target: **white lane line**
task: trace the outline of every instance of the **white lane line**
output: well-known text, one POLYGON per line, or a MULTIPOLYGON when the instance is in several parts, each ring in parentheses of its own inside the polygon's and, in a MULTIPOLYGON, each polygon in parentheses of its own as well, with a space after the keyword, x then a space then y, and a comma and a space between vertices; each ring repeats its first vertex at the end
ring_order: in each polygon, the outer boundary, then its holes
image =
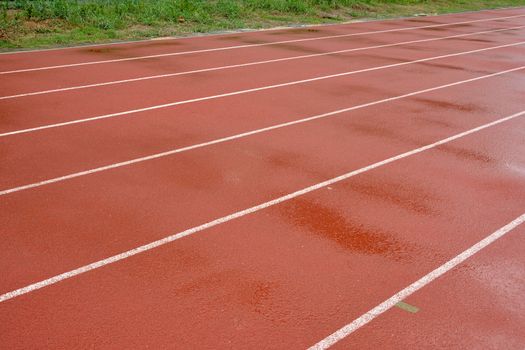
POLYGON ((83 89, 97 87, 120 84, 147 80, 171 77, 205 72, 244 67, 278 62, 302 59, 339 54, 344 53, 399 46, 418 43, 428 42, 472 36, 484 34, 501 32, 525 28, 525 26, 517 26, 513 27, 462 34, 448 36, 435 38, 423 39, 394 43, 354 48, 328 52, 313 54, 295 56, 247 63, 230 65, 194 70, 135 78, 90 84, 61 88, 45 90, 6 96, 1 96, 0 100, 12 99, 16 98, 67 91, 83 89))
POLYGON ((525 69, 525 65, 519 67, 486 75, 446 84, 409 93, 366 103, 313 116, 250 131, 206 142, 154 154, 104 166, 45 180, 0 191, 0 196, 46 185, 96 173, 121 167, 168 156, 187 151, 212 145, 230 141, 273 130, 324 118, 330 117, 338 114, 368 107, 401 99, 417 95, 442 89, 501 75, 525 69))
POLYGON ((102 267, 150 250, 210 228, 247 215, 292 199, 322 188, 342 181, 355 176, 402 159, 425 151, 488 128, 508 121, 521 116, 525 115, 525 110, 520 112, 491 122, 438 141, 386 159, 347 173, 288 194, 260 204, 231 214, 152 242, 104 259, 83 266, 78 268, 29 285, 4 294, 0 295, 0 303, 8 300, 73 277, 102 267))
MULTIPOLYGON (((175 37, 157 37, 146 39, 88 44, 82 44, 71 46, 48 48, 0 52, 0 55, 22 54, 44 52, 49 51, 66 50, 90 47, 102 47, 126 44, 138 44, 152 42, 150 41, 169 40, 178 41, 206 37, 220 37, 232 35, 257 33, 262 32, 283 31, 324 26, 324 27, 339 26, 350 26, 355 24, 372 23, 379 23, 410 20, 418 16, 405 16, 407 17, 381 19, 359 20, 354 20, 338 23, 313 24, 297 26, 265 28, 260 29, 244 30, 240 29, 222 33, 204 33, 186 36, 175 37)), ((424 19, 432 19, 443 18, 461 15, 466 15, 474 13, 478 13, 482 14, 496 12, 496 13, 511 10, 519 10, 524 8, 518 6, 516 7, 505 7, 493 9, 477 11, 467 11, 447 13, 437 15, 425 16, 424 19)))
POLYGON ((402 290, 350 323, 309 348, 309 350, 318 350, 327 349, 391 308, 401 301, 452 269, 489 245, 505 235, 512 230, 525 222, 525 214, 523 214, 512 221, 469 248, 402 290))
POLYGON ((431 57, 427 58, 375 67, 346 72, 306 79, 271 85, 226 93, 179 101, 137 109, 74 120, 52 124, 0 133, 0 137, 4 137, 43 130, 99 120, 117 117, 125 115, 154 110, 186 104, 221 98, 277 88, 302 84, 317 81, 346 76, 367 72, 402 66, 424 62, 446 58, 459 56, 498 49, 517 46, 525 44, 525 41, 515 43, 502 45, 485 48, 431 57))
POLYGON ((1 71, 0 75, 45 70, 100 64, 139 60, 163 57, 184 55, 198 53, 221 51, 228 50, 246 48, 266 46, 309 41, 331 39, 345 37, 370 35, 411 30, 451 26, 461 24, 465 24, 483 22, 525 17, 525 15, 515 15, 510 16, 482 19, 433 25, 419 26, 390 29, 386 30, 362 32, 336 35, 332 35, 310 38, 297 39, 273 42, 253 44, 248 44, 215 48, 158 54, 124 58, 84 62, 41 67, 20 69, 8 71, 1 71))

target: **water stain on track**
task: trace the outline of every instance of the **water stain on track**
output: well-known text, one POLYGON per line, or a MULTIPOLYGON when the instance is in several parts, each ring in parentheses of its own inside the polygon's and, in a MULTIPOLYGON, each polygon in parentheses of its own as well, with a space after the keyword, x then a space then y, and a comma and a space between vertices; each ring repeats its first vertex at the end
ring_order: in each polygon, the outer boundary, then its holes
POLYGON ((152 268, 163 267, 172 271, 176 270, 189 275, 200 274, 210 268, 211 260, 197 249, 184 249, 175 245, 170 247, 171 254, 167 255, 158 255, 157 260, 151 259, 146 259, 142 266, 143 268, 134 270, 132 274, 133 278, 138 278, 146 283, 154 283, 159 279, 159 275, 150 273, 152 268))
POLYGON ((493 43, 496 41, 487 39, 469 38, 455 38, 455 40, 471 42, 489 43, 493 43))
POLYGON ((180 165, 176 168, 167 168, 162 172, 157 173, 158 181, 164 181, 167 185, 168 188, 174 188, 181 187, 199 191, 212 189, 226 181, 225 177, 227 174, 223 171, 218 170, 222 168, 217 165, 215 161, 208 158, 204 155, 198 155, 194 154, 190 155, 186 154, 179 154, 178 161, 180 165))
POLYGON ((358 133, 379 138, 383 141, 386 139, 395 141, 399 142, 403 144, 408 144, 412 146, 416 146, 420 147, 423 143, 411 136, 402 134, 400 129, 385 126, 381 126, 375 123, 372 120, 368 122, 357 122, 351 121, 346 123, 346 127, 350 128, 351 133, 358 133))
MULTIPOLYGON (((170 292, 172 295, 181 296, 185 296, 202 292, 204 290, 212 290, 219 291, 212 297, 228 300, 235 303, 244 305, 254 312, 258 313, 262 313, 264 304, 269 300, 278 284, 254 276, 253 273, 248 273, 238 270, 224 269, 220 269, 214 260, 206 256, 209 254, 202 252, 197 245, 197 250, 190 250, 173 247, 173 253, 165 256, 164 261, 151 261, 157 266, 164 266, 168 269, 173 270, 178 270, 182 274, 189 278, 182 282, 174 285, 170 292)), ((156 281, 159 275, 151 275, 148 268, 137 271, 142 279, 156 281)))
POLYGON ((426 98, 420 97, 414 97, 413 100, 419 103, 422 103, 431 107, 432 108, 437 108, 441 109, 454 110, 467 112, 478 111, 482 109, 480 107, 472 103, 462 104, 446 101, 426 98))
POLYGON ((447 69, 472 73, 487 75, 488 74, 494 73, 493 71, 481 70, 473 69, 465 67, 457 66, 448 64, 444 64, 432 62, 422 62, 417 64, 427 67, 434 68, 447 69))
POLYGON ((473 25, 462 23, 464 24, 458 23, 460 24, 454 24, 441 27, 434 27, 422 28, 423 30, 434 31, 445 31, 456 28, 461 28, 470 27, 473 25))
POLYGON ((316 179, 320 180, 329 176, 322 171, 318 170, 310 164, 304 155, 286 151, 280 150, 277 152, 273 152, 264 158, 267 163, 269 168, 275 169, 275 171, 283 171, 289 170, 298 171, 303 174, 311 176, 316 179))
MULTIPOLYGON (((275 48, 279 49, 283 49, 291 51, 310 54, 325 53, 327 52, 323 50, 315 48, 311 48, 299 45, 289 44, 284 43, 282 44, 275 45, 275 48)), ((327 56, 335 56, 338 54, 331 54, 327 56)))
POLYGON ((448 129, 456 127, 451 123, 447 121, 443 120, 426 117, 424 115, 424 109, 418 108, 412 108, 411 111, 412 111, 417 114, 418 114, 418 116, 414 118, 414 120, 425 124, 434 126, 439 127, 447 128, 448 129))
POLYGON ((383 98, 389 96, 390 92, 386 90, 364 84, 347 83, 340 81, 336 81, 325 87, 316 87, 316 91, 325 93, 332 97, 339 97, 348 98, 349 95, 356 93, 366 95, 370 98, 375 100, 376 99, 383 98))
MULTIPOLYGON (((199 295, 206 291, 208 300, 219 303, 223 305, 238 305, 250 312, 258 314, 270 320, 275 320, 279 318, 281 311, 285 309, 285 305, 277 305, 272 298, 278 286, 275 282, 267 281, 258 278, 251 273, 235 270, 224 270, 220 271, 213 271, 203 274, 199 272, 198 277, 193 278, 189 281, 178 286, 172 291, 173 295, 178 296, 184 296, 199 295)), ((238 327, 242 325, 234 325, 238 327)))
POLYGON ((138 55, 131 53, 128 49, 116 46, 110 46, 106 47, 97 47, 80 49, 79 51, 90 55, 98 59, 118 59, 135 57, 138 55))
POLYGON ((452 70, 465 71, 469 71, 465 68, 463 67, 453 66, 455 65, 444 64, 432 62, 420 62, 419 65, 435 68, 448 69, 452 70))
POLYGON ((367 178, 357 178, 350 184, 344 187, 367 197, 367 200, 379 200, 396 206, 414 214, 427 216, 435 214, 436 209, 432 207, 438 200, 435 196, 411 185, 407 185, 400 182, 395 182, 385 179, 374 179, 369 177, 367 178))
POLYGON ((264 304, 270 299, 272 292, 275 288, 275 284, 273 283, 260 281, 257 281, 250 283, 249 288, 245 288, 239 299, 242 302, 247 305, 251 306, 254 312, 258 313, 262 313, 264 304))
POLYGON ((463 160, 480 163, 487 164, 495 162, 495 159, 489 156, 478 151, 470 150, 450 145, 441 145, 435 148, 444 152, 445 152, 463 160))
POLYGON ((271 43, 267 41, 266 40, 258 39, 243 38, 243 39, 239 41, 241 41, 241 43, 253 45, 264 44, 271 43))
POLYGON ((401 58, 387 55, 358 53, 346 52, 348 53, 340 53, 339 55, 350 63, 354 62, 360 65, 353 67, 349 67, 349 69, 356 70, 376 69, 384 65, 389 65, 401 63, 405 63, 410 61, 410 59, 401 58), (367 62, 366 66, 361 65, 363 62, 367 62))
POLYGON ((78 50, 82 53, 85 53, 99 59, 112 59, 129 58, 137 55, 135 54, 131 54, 128 49, 116 46, 110 46, 106 47, 91 47, 78 50))
POLYGON ((79 48, 79 52, 86 53, 91 55, 95 55, 117 57, 136 57, 137 53, 133 51, 141 48, 151 49, 152 48, 168 48, 173 47, 173 48, 181 46, 183 44, 173 41, 164 41, 160 40, 158 41, 150 41, 146 43, 138 44, 133 45, 133 47, 118 46, 117 45, 113 46, 91 47, 79 48))
POLYGON ((381 45, 390 44, 390 42, 387 42, 381 38, 376 37, 372 36, 363 36, 359 37, 351 36, 349 37, 337 38, 338 43, 339 42, 347 42, 353 44, 360 44, 360 48, 365 48, 368 46, 381 45))
POLYGON ((412 50, 418 52, 436 52, 436 48, 432 46, 420 46, 408 44, 402 46, 402 48, 408 50, 412 50))
POLYGON ((408 248, 405 244, 397 240, 392 233, 385 232, 377 228, 369 227, 350 218, 334 209, 314 201, 303 199, 298 199, 287 203, 280 209, 282 214, 295 226, 300 230, 305 230, 325 239, 332 241, 346 250, 362 254, 371 255, 379 255, 392 260, 406 260, 408 248))

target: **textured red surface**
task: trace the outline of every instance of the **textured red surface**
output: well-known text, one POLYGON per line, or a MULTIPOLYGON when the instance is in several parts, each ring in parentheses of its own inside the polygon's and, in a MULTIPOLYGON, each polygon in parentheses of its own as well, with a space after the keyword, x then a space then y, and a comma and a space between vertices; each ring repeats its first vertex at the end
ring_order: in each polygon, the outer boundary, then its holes
POLYGON ((422 307, 418 313, 412 314, 395 308, 335 346, 334 349, 346 349, 351 348, 372 349, 386 346, 391 349, 405 349, 409 348, 426 349, 446 348, 465 349, 479 348, 488 349, 520 349, 525 343, 523 328, 525 321, 525 306, 519 296, 525 294, 525 280, 523 274, 523 267, 525 263, 523 251, 525 229, 519 226, 505 238, 493 244, 490 249, 480 252, 469 261, 409 298, 407 302, 422 307))
MULTIPOLYGON (((8 349, 51 348, 307 348, 523 213, 525 193, 525 119, 521 117, 207 230, 147 252, 0 303, 0 347, 8 349)), ((152 160, 0 196, 0 265, 2 294, 295 191, 524 110, 525 70, 504 74, 152 160)), ((378 100, 523 66, 525 47, 520 45, 183 105, 0 138, 0 191, 60 176, 378 100)), ((421 309, 416 315, 394 308, 337 344, 341 348, 376 348, 390 344, 392 348, 491 348, 520 349, 524 346, 523 325, 523 230, 522 226, 471 259, 406 300, 421 309)), ((0 100, 0 133, 171 102, 372 67, 520 42, 525 33, 524 29, 311 58, 109 86, 0 100)), ((1 75, 0 96, 143 76, 510 27, 525 23, 522 17, 488 22, 176 56, 1 75)), ((523 8, 423 18, 169 40, 0 55, 0 71, 231 46, 525 14, 523 8)))

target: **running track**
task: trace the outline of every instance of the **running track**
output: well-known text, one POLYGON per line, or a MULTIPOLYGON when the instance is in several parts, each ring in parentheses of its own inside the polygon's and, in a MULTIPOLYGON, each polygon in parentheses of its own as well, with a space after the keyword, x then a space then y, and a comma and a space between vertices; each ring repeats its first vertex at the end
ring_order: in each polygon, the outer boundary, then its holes
POLYGON ((335 348, 348 349, 465 348, 522 349, 525 345, 525 97, 525 8, 519 8, 429 17, 335 25, 0 54, 0 221, 1 225, 0 344, 1 349, 144 348, 335 348))

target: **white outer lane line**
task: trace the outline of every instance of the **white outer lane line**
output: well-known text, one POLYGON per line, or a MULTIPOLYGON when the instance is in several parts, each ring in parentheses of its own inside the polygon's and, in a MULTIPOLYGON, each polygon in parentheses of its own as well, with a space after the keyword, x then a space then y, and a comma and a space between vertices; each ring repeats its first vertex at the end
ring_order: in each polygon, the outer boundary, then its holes
POLYGON ((485 238, 445 263, 375 307, 350 323, 309 348, 309 350, 318 350, 327 349, 336 343, 371 321, 394 306, 398 303, 452 269, 489 245, 502 237, 512 230, 525 222, 525 213, 502 227, 485 238))
POLYGON ((465 37, 491 33, 501 32, 525 28, 525 26, 516 26, 512 27, 469 33, 434 38, 414 40, 395 43, 370 46, 313 54, 295 56, 268 60, 251 62, 240 64, 229 65, 195 70, 148 76, 128 79, 89 84, 31 92, 5 96, 0 96, 0 100, 10 99, 37 95, 82 89, 127 83, 155 79, 185 75, 213 71, 251 66, 293 60, 310 58, 366 50, 399 46, 418 43, 428 42, 465 37))
POLYGON ((136 158, 130 160, 74 173, 38 182, 7 189, 0 191, 0 196, 63 181, 104 171, 168 156, 199 148, 230 141, 273 130, 324 118, 330 117, 338 114, 368 107, 413 96, 442 89, 501 75, 525 69, 525 65, 519 67, 486 75, 446 84, 409 93, 362 104, 321 114, 309 117, 275 125, 250 131, 210 141, 167 151, 147 156, 136 158))
MULTIPOLYGON (((154 38, 123 41, 100 43, 90 43, 71 46, 58 47, 24 50, 0 52, 0 56, 5 55, 31 53, 75 49, 90 47, 101 47, 126 44, 143 43, 147 43, 152 41, 167 40, 172 40, 177 41, 205 37, 218 37, 232 35, 257 33, 260 32, 283 31, 297 29, 325 26, 345 26, 363 23, 378 23, 408 20, 420 17, 414 14, 414 16, 380 19, 360 19, 337 23, 312 24, 296 26, 286 26, 246 30, 241 29, 220 33, 195 33, 195 35, 183 36, 153 37, 154 38)), ((455 12, 424 16, 425 19, 433 19, 443 17, 449 17, 473 14, 478 13, 483 14, 496 12, 496 13, 505 11, 520 10, 525 8, 521 6, 516 6, 512 7, 505 7, 481 10, 455 12)))
POLYGON ((47 129, 88 122, 148 111, 180 105, 221 98, 277 88, 296 85, 339 77, 384 69, 429 61, 481 52, 503 48, 518 46, 525 44, 525 41, 515 43, 495 46, 479 49, 437 56, 410 61, 374 67, 352 71, 294 81, 272 85, 220 94, 179 101, 137 109, 91 117, 73 120, 65 122, 50 124, 29 128, 0 133, 0 137, 4 137, 47 129))
POLYGON ((116 59, 93 61, 69 64, 21 69, 6 71, 0 71, 0 75, 54 69, 90 65, 128 61, 162 57, 183 55, 208 52, 220 51, 245 48, 266 46, 291 43, 346 37, 369 35, 420 29, 432 28, 457 25, 462 24, 474 23, 516 18, 525 17, 525 13, 521 15, 517 15, 484 19, 473 20, 458 22, 433 25, 409 27, 384 30, 353 33, 318 37, 312 38, 307 38, 265 43, 240 45, 206 49, 167 53, 116 59))
POLYGON ((104 259, 83 266, 78 268, 29 285, 0 295, 0 303, 28 293, 73 277, 102 267, 150 250, 210 228, 264 209, 336 183, 407 157, 417 154, 463 137, 516 118, 525 115, 525 110, 520 112, 479 126, 438 141, 386 159, 347 173, 288 194, 260 204, 234 213, 152 242, 104 259))

